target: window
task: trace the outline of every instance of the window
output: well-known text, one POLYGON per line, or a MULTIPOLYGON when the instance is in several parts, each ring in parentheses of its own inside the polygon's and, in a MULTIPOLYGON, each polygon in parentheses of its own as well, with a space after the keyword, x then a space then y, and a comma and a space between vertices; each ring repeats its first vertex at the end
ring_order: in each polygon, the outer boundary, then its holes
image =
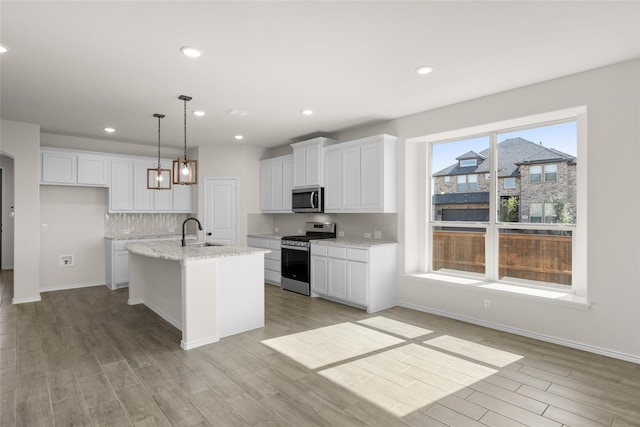
POLYGON ((539 286, 569 289, 573 286, 574 251, 577 217, 577 164, 578 127, 576 118, 570 121, 538 125, 534 123, 521 124, 522 128, 497 129, 475 137, 456 139, 449 137, 442 142, 436 140, 430 141, 430 170, 434 173, 457 165, 456 157, 473 150, 483 156, 490 168, 489 172, 483 172, 485 180, 479 189, 477 173, 456 176, 456 192, 437 185, 438 181, 432 176, 431 201, 427 258, 428 269, 433 272, 478 277, 491 281, 527 286, 539 286), (502 186, 484 185, 491 175, 497 176, 502 186), (543 182, 556 183, 561 185, 538 186, 543 182), (530 165, 526 163, 533 158, 541 163, 530 165), (554 162, 545 163, 545 157, 554 162), (480 190, 473 193, 459 193, 480 190), (520 175, 522 180, 515 182, 520 175))
POLYGON ((444 182, 447 183, 451 182, 450 181, 450 176, 445 176, 444 178, 444 182))
POLYGON ((467 175, 467 180, 468 186, 467 184, 468 190, 477 190, 477 175, 473 174, 475 175, 467 175))
POLYGON ((516 187, 516 179, 512 177, 508 178, 504 178, 503 185, 504 189, 515 189, 516 187))
POLYGON ((477 159, 465 159, 459 161, 459 166, 462 167, 473 167, 477 166, 477 159))

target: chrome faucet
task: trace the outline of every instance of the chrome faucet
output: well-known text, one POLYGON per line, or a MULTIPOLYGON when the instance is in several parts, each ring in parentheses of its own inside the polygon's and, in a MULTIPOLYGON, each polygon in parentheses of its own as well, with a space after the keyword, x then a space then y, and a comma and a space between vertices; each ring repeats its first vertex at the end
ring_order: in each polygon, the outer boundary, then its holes
POLYGON ((203 228, 201 224, 197 218, 193 217, 188 217, 190 218, 185 219, 182 225, 182 246, 186 246, 185 231, 186 233, 186 225, 188 221, 193 220, 198 224, 198 228, 199 230, 203 230, 203 228))

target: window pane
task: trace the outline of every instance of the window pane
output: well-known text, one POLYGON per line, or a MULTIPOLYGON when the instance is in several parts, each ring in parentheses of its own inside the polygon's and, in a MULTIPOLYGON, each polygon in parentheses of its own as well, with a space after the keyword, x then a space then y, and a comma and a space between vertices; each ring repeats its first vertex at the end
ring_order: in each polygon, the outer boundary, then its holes
POLYGON ((555 164, 549 164, 544 166, 545 182, 555 182, 557 179, 557 165, 555 164))
POLYGON ((431 167, 432 175, 432 220, 441 221, 489 221, 489 187, 488 182, 483 180, 479 182, 477 175, 489 173, 489 136, 435 144, 432 147, 431 167))
POLYGON ((521 217, 521 222, 544 223, 554 222, 565 223, 575 223, 577 216, 575 210, 576 204, 577 130, 576 121, 549 126, 545 126, 498 134, 498 160, 499 176, 507 176, 518 172, 522 178, 515 187, 507 188, 506 178, 504 187, 498 190, 497 199, 515 193, 519 196, 521 217), (542 201, 552 203, 553 211, 541 205, 531 207, 531 203, 538 203, 542 201))
POLYGON ((505 189, 515 189, 516 185, 516 179, 514 178, 504 178, 503 183, 504 190, 505 189))
POLYGON ((479 275, 485 275, 485 238, 486 230, 482 229, 447 227, 434 227, 432 234, 432 270, 442 272, 460 272, 475 273, 479 275))
POLYGON ((549 223, 553 223, 557 222, 557 216, 553 203, 545 203, 544 206, 544 222, 549 223))
POLYGON ((527 230, 501 229, 499 233, 499 280, 509 280, 529 284, 554 285, 572 285, 572 231, 544 230, 527 230))
POLYGON ((530 166, 529 171, 529 181, 533 183, 534 182, 541 182, 542 180, 542 166, 537 165, 539 166, 530 166))

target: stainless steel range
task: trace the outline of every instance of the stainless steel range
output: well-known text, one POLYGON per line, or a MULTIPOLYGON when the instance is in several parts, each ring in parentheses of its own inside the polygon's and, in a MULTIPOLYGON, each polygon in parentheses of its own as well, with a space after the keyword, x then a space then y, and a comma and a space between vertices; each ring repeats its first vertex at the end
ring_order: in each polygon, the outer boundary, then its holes
POLYGON ((281 241, 281 288, 287 290, 310 296, 310 241, 319 239, 336 238, 336 224, 327 222, 306 222, 305 227, 306 234, 302 235, 284 236, 281 241))

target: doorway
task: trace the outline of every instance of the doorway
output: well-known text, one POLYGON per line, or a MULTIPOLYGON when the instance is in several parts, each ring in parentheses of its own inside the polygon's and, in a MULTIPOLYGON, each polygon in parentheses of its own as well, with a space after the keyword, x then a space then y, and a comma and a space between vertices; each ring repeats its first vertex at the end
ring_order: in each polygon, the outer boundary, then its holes
POLYGON ((204 218, 205 240, 208 242, 229 245, 237 245, 237 196, 238 178, 205 178, 204 211, 204 218))

